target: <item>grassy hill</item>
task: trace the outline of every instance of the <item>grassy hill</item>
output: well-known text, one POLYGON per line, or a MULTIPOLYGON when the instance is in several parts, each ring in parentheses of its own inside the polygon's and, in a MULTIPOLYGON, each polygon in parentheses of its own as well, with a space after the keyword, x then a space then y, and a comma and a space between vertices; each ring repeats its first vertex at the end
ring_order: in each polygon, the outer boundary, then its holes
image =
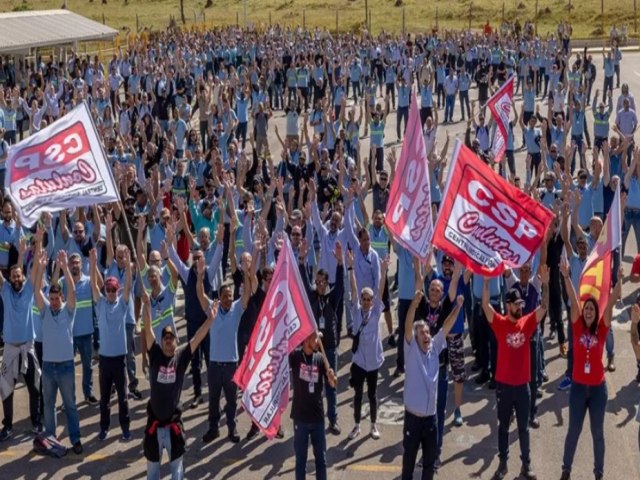
MULTIPOLYGON (((480 28, 488 19, 493 26, 499 26, 503 16, 509 20, 519 18, 521 22, 534 19, 536 2, 532 0, 509 0, 505 2, 493 0, 402 0, 403 7, 394 6, 397 0, 367 0, 371 14, 371 24, 374 34, 382 30, 401 32, 403 27, 403 10, 405 30, 413 32, 426 30, 437 25, 441 28, 459 28, 469 26, 470 11, 472 28, 480 28)), ((247 22, 254 25, 267 25, 271 22, 287 25, 300 25, 324 27, 334 30, 336 26, 336 11, 338 28, 343 31, 355 31, 365 19, 365 0, 246 0, 246 12, 247 22)), ((600 34, 600 27, 603 22, 607 34, 612 24, 627 23, 629 33, 634 32, 634 19, 633 0, 604 0, 604 20, 600 14, 601 0, 573 0, 570 10, 568 0, 538 0, 538 32, 543 33, 554 30, 560 19, 572 21, 575 37, 588 38, 600 34)), ((165 29, 172 15, 180 22, 179 0, 106 0, 109 4, 103 5, 101 0, 67 0, 67 7, 73 11, 109 25, 117 29, 136 28, 136 14, 139 26, 155 29, 165 29)), ((206 25, 244 23, 245 11, 243 0, 213 0, 213 7, 203 9, 207 0, 184 0, 184 13, 188 25, 205 20, 206 25)), ((0 4, 0 11, 11 11, 16 8, 45 9, 60 8, 64 0, 3 0, 0 4)))

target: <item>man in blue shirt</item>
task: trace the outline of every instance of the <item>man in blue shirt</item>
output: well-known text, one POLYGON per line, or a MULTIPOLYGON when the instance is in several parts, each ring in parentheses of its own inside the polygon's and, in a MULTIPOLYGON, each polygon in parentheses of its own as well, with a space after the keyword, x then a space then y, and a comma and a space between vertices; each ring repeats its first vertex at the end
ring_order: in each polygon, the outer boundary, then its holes
POLYGON ((75 395, 75 378, 73 328, 75 316, 76 302, 74 282, 67 263, 67 251, 61 250, 58 255, 57 263, 64 272, 68 300, 64 304, 61 287, 54 283, 49 289, 48 300, 44 298, 42 291, 43 275, 46 270, 47 258, 40 249, 33 267, 36 271, 34 288, 35 304, 41 313, 42 319, 43 341, 42 390, 44 400, 44 411, 45 435, 56 437, 57 420, 56 415, 56 401, 58 388, 60 391, 67 420, 67 426, 74 453, 81 454, 83 449, 80 439, 80 427, 75 395))
POLYGON ((125 264, 125 281, 123 290, 120 294, 120 281, 114 276, 107 277, 104 283, 105 295, 100 292, 96 250, 92 249, 90 253, 90 273, 93 301, 95 302, 100 334, 99 361, 100 405, 100 432, 97 440, 104 441, 107 437, 110 424, 110 399, 112 387, 115 383, 118 399, 119 421, 122 431, 122 439, 126 441, 131 440, 129 411, 126 384, 126 367, 127 345, 126 321, 131 295, 132 277, 130 255, 128 248, 123 246, 123 252, 125 264))
MULTIPOLYGON (((225 414, 228 431, 228 438, 233 444, 241 441, 236 429, 237 387, 232 379, 236 369, 239 359, 237 344, 237 334, 241 316, 247 307, 252 290, 249 272, 243 271, 243 277, 244 288, 240 299, 233 301, 233 291, 230 284, 223 284, 219 289, 220 306, 209 332, 210 341, 209 362, 207 373, 210 392, 209 397, 209 428, 203 437, 203 443, 209 443, 219 437, 220 403, 220 395, 224 392, 226 404, 225 409, 225 414)), ((207 311, 210 307, 210 301, 206 296, 204 290, 204 257, 197 264, 198 288, 198 298, 203 311, 207 311)))
MULTIPOLYGON (((30 416, 34 432, 41 432, 40 413, 39 365, 33 347, 34 338, 33 303, 33 286, 37 269, 33 269, 28 280, 24 276, 23 270, 20 265, 15 265, 10 268, 9 281, 5 281, 4 276, 0 274, 0 286, 4 310, 3 336, 5 343, 1 371, 11 370, 12 366, 11 356, 18 365, 18 374, 22 373, 29 393, 29 406, 30 416), (25 372, 20 367, 24 362, 28 364, 25 372)), ((9 439, 13 434, 13 390, 7 392, 2 390, 3 409, 4 413, 3 428, 0 432, 0 442, 9 439)))
POLYGON ((437 455, 438 433, 436 417, 436 409, 439 378, 439 355, 446 347, 446 337, 455 323, 463 302, 463 296, 457 296, 455 305, 442 324, 438 333, 432 336, 432 330, 424 319, 414 322, 416 310, 424 295, 422 288, 424 278, 417 267, 415 279, 416 291, 406 316, 403 339, 406 368, 406 377, 404 385, 404 395, 405 414, 403 430, 403 441, 402 480, 412 480, 419 446, 422 446, 423 462, 423 478, 432 479, 437 455))

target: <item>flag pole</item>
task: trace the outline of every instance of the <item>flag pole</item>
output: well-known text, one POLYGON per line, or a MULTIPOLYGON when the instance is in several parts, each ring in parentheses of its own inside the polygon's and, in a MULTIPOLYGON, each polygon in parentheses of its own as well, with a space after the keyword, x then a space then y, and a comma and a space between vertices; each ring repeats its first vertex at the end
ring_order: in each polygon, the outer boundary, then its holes
MULTIPOLYGON (((107 162, 107 169, 117 193, 118 198, 117 202, 124 220, 125 227, 129 241, 131 245, 131 256, 134 261, 134 271, 138 271, 138 263, 137 252, 126 213, 122 201, 121 192, 116 183, 113 174, 111 166, 107 162)), ((87 110, 88 116, 97 135, 98 131, 86 101, 87 100, 83 100, 83 104, 87 110)), ((102 140, 98 137, 100 148, 106 162, 107 157, 102 140)), ((111 232, 106 232, 107 236, 111 232)))
POLYGON ((325 368, 328 372, 331 368, 326 355, 323 344, 322 339, 322 335, 320 332, 318 336, 318 341, 325 368))

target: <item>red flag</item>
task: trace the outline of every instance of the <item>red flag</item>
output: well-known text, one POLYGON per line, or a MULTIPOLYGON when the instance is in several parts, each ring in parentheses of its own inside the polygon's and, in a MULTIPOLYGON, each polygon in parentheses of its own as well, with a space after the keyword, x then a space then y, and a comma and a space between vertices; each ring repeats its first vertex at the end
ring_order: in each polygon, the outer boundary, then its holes
POLYGON ((554 215, 541 204, 507 182, 482 161, 469 149, 457 141, 455 147, 441 208, 436 224, 433 240, 434 246, 462 263, 475 273, 487 276, 497 276, 508 266, 516 269, 528 261, 540 247, 554 215))
POLYGON ((609 300, 612 287, 612 269, 613 251, 621 245, 621 227, 620 188, 618 183, 613 202, 597 241, 588 257, 579 282, 579 297, 582 304, 589 298, 595 298, 598 304, 601 317, 609 300))
POLYGON ((289 398, 289 370, 288 355, 305 339, 316 330, 315 320, 297 266, 298 264, 287 239, 285 241, 275 268, 271 284, 261 309, 245 354, 232 380, 243 390, 242 403, 247 413, 270 440, 275 436, 279 427, 281 414, 286 408, 289 398))
POLYGON ((427 259, 429 255, 433 233, 433 223, 431 213, 430 176, 421 123, 419 115, 415 93, 412 91, 412 98, 404 141, 390 192, 385 219, 385 224, 395 240, 412 253, 423 260, 427 259))
POLYGON ((495 162, 500 162, 506 150, 506 142, 508 137, 508 133, 513 93, 514 76, 511 76, 496 92, 488 101, 487 105, 497 126, 494 138, 492 149, 495 162))

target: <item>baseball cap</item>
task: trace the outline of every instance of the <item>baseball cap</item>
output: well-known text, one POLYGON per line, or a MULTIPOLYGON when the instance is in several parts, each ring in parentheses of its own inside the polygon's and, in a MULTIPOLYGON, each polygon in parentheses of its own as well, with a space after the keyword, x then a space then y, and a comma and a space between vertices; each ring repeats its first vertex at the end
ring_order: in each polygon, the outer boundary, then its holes
POLYGON ((162 331, 161 337, 163 340, 165 336, 170 335, 174 337, 175 338, 176 337, 175 333, 170 325, 168 325, 164 327, 162 331))
POLYGON ((114 289, 119 290, 120 286, 120 284, 117 278, 115 277, 108 277, 105 282, 105 289, 112 288, 116 288, 114 289))
POLYGON ((506 294, 506 303, 517 303, 522 304, 525 302, 522 298, 519 290, 515 288, 511 288, 513 289, 508 290, 506 294))
POLYGON ((444 255, 442 258, 441 263, 443 263, 448 262, 453 264, 455 263, 452 257, 447 255, 444 255))

